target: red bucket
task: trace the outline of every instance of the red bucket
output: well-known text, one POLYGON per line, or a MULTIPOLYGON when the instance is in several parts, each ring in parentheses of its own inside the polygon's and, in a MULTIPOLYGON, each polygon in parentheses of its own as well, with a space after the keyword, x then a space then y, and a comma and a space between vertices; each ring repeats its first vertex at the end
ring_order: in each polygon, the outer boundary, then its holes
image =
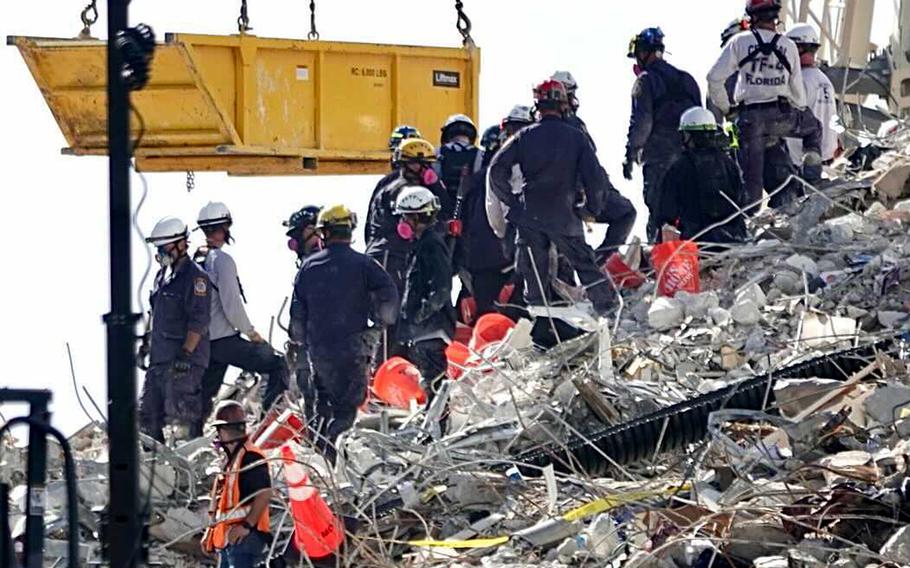
POLYGON ((634 270, 627 265, 622 256, 618 253, 613 253, 608 259, 604 268, 612 278, 618 288, 625 288, 632 289, 640 287, 646 280, 645 276, 636 270, 634 270))
POLYGON ((657 245, 651 250, 652 261, 658 280, 658 290, 661 295, 671 297, 681 290, 692 293, 700 293, 700 269, 697 244, 691 241, 669 241, 657 245))
POLYGON ((401 357, 392 357, 383 363, 376 372, 373 381, 372 389, 377 398, 394 407, 405 409, 409 409, 412 399, 421 405, 426 403, 427 397, 420 385, 420 374, 415 365, 401 357))

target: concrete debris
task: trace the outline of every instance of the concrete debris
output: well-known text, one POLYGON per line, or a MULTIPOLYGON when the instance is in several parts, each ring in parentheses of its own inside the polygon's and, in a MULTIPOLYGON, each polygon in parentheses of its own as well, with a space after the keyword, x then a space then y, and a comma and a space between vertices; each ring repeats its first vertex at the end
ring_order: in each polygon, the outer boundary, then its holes
MULTIPOLYGON (((749 220, 752 242, 700 254, 700 293, 678 292, 673 299, 659 296, 653 271, 641 268, 648 282, 622 290, 621 310, 600 321, 581 304, 537 310, 578 331, 548 350, 533 345, 534 325, 522 319, 508 339, 461 362, 462 376, 447 384, 448 426, 444 434, 422 408, 396 409, 370 399, 354 428, 339 438, 337 463, 328 464, 303 432, 254 424, 249 431, 274 432, 255 442, 268 452, 275 487, 269 552, 274 565, 309 565, 294 545, 295 519, 289 508, 279 448, 288 444, 318 492, 345 523, 346 544, 331 562, 341 566, 431 565, 505 567, 623 566, 676 568, 684 566, 843 567, 910 565, 910 374, 907 370, 910 287, 903 281, 910 268, 910 201, 905 201, 910 160, 910 131, 894 133, 874 172, 848 173, 844 159, 825 169, 832 177, 784 212, 764 209, 749 220)), ((208 523, 208 497, 222 458, 207 437, 173 448, 143 438, 142 475, 143 507, 149 508, 149 557, 168 567, 212 565, 198 553, 198 539, 208 523)), ((69 439, 76 457, 83 542, 79 550, 86 565, 100 562, 99 534, 107 497, 106 435, 102 425, 91 424, 69 439)), ((60 564, 67 532, 60 449, 51 445, 46 507, 47 565, 60 564)), ((18 539, 24 522, 25 447, 8 436, 1 440, 0 480, 12 486, 10 522, 18 539)), ((257 408, 255 388, 243 382, 228 391, 251 411, 257 408)), ((302 417, 300 401, 287 397, 278 409, 302 417)))

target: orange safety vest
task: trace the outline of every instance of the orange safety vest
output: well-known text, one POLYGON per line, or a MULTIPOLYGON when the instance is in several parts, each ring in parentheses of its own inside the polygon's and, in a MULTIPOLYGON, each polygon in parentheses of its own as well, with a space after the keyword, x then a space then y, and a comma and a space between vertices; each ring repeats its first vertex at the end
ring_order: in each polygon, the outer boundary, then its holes
MULTIPOLYGON (((227 532, 231 525, 242 523, 250 513, 252 503, 250 499, 240 507, 240 465, 246 452, 252 452, 264 458, 264 452, 247 440, 240 449, 232 462, 228 464, 227 471, 219 475, 213 486, 212 495, 212 507, 209 513, 214 525, 207 530, 203 538, 203 548, 209 553, 225 548, 227 544, 227 532)), ((264 533, 268 533, 270 529, 269 511, 267 507, 260 516, 255 525, 255 529, 264 533)))

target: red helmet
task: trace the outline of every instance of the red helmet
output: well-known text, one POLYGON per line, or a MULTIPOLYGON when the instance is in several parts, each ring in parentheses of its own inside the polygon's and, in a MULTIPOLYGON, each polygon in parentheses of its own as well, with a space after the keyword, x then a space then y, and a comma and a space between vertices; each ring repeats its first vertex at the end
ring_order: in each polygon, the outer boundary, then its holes
POLYGON ((535 103, 539 106, 559 106, 568 104, 568 95, 564 83, 553 79, 546 79, 533 89, 533 95, 535 103))
POLYGON ((746 13, 751 16, 758 14, 778 12, 781 10, 782 6, 781 0, 747 0, 746 5, 746 13))

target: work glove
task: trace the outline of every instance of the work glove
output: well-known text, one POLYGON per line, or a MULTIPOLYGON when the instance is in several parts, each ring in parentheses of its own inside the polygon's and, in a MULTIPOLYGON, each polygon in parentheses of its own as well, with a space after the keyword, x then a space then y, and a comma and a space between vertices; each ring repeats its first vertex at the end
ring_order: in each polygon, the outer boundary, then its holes
POLYGON ((182 377, 190 373, 191 367, 190 359, 191 353, 182 349, 176 360, 172 363, 171 370, 174 377, 182 377))
POLYGON ((150 333, 146 333, 141 338, 141 342, 137 354, 137 365, 140 369, 145 370, 149 369, 148 359, 150 352, 150 333))
POLYGON ((632 174, 633 172, 634 162, 631 157, 627 155, 624 161, 622 166, 623 170, 623 177, 627 180, 631 181, 633 179, 632 174))

